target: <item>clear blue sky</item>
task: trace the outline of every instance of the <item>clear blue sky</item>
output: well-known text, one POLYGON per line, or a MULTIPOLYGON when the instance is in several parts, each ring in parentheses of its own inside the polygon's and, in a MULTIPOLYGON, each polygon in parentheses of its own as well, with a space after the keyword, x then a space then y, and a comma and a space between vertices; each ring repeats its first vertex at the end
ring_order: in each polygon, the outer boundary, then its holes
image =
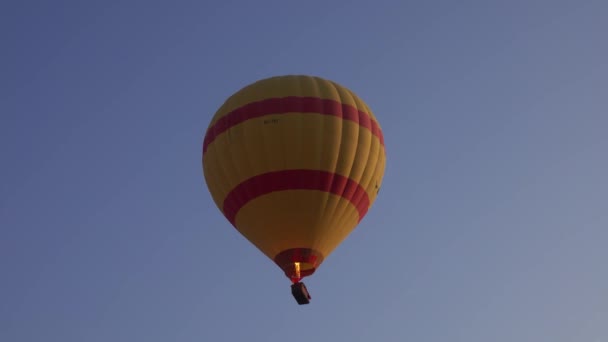
POLYGON ((228 1, 3 1, 0 7, 0 342, 254 341, 607 342, 608 333, 608 3, 604 1, 228 1), (389 160, 382 192, 361 225, 306 283, 314 299, 309 306, 297 306, 280 269, 262 255, 230 226, 214 205, 204 183, 200 159, 203 135, 213 113, 229 94, 262 77, 291 73, 313 74, 334 80, 354 90, 371 106, 383 127, 389 160))

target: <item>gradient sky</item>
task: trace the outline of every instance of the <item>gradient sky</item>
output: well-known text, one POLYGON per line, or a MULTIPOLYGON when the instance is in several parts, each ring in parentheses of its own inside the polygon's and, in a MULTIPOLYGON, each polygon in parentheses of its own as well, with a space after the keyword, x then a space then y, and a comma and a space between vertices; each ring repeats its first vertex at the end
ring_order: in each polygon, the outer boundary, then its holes
POLYGON ((221 1, 3 1, 0 7, 0 175, 0 342, 235 341, 608 342, 608 1, 593 1, 221 1), (351 88, 369 104, 383 127, 388 159, 383 188, 378 199, 358 228, 306 282, 314 300, 307 306, 296 305, 283 272, 235 231, 212 203, 201 170, 202 137, 214 112, 228 96, 247 84, 270 75, 310 73, 331 79, 351 88))

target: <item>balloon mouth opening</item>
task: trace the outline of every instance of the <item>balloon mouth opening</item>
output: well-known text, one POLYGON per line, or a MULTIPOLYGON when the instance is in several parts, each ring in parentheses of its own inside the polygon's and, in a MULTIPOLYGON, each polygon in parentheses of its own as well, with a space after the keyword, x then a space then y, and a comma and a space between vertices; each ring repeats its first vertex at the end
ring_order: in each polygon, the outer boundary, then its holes
POLYGON ((294 262, 284 269, 285 274, 294 284, 299 282, 303 278, 311 275, 315 272, 316 268, 314 265, 307 262, 294 262))
POLYGON ((295 248, 286 250, 278 254, 274 259, 275 263, 283 270, 285 274, 294 284, 299 282, 303 278, 312 275, 322 262, 324 258, 322 254, 319 252, 309 248, 295 248))

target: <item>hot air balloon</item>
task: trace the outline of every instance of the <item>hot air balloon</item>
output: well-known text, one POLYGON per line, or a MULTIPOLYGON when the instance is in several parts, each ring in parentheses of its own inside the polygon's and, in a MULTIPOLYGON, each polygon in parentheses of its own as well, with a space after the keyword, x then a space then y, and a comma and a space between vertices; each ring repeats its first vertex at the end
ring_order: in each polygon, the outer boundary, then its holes
POLYGON ((384 176, 386 157, 382 131, 376 118, 366 103, 350 90, 335 82, 315 76, 299 75, 284 75, 262 79, 246 86, 230 96, 216 112, 206 131, 203 142, 202 164, 205 181, 215 204, 234 228, 278 266, 291 281, 292 294, 299 304, 308 304, 311 298, 301 279, 313 274, 323 262, 356 227, 366 214, 376 199, 384 176))

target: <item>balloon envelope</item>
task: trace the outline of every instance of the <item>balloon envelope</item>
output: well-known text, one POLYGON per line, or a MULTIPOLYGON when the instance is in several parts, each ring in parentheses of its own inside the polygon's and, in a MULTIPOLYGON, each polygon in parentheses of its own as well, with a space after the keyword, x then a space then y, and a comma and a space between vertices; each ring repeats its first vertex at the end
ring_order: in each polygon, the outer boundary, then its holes
POLYGON ((379 124, 369 107, 352 91, 332 81, 313 76, 287 75, 260 80, 243 88, 228 98, 214 115, 205 134, 202 161, 205 180, 214 202, 232 225, 247 239, 276 264, 295 282, 313 273, 330 254, 349 234, 363 218, 375 200, 383 179, 386 157, 382 132, 379 124))

